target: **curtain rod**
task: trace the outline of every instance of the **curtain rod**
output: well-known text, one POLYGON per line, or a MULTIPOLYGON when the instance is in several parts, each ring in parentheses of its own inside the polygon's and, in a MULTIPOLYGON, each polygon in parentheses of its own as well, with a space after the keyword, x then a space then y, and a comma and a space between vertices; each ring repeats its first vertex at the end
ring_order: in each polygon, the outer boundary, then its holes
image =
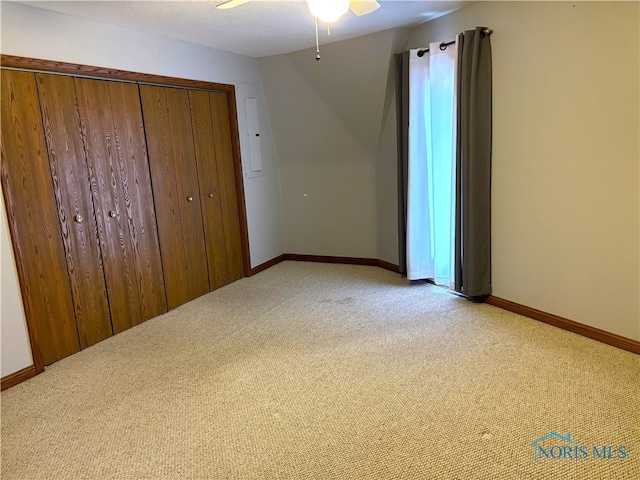
MULTIPOLYGON (((447 46, 454 44, 456 42, 454 39, 453 41, 447 42, 443 42, 439 45, 439 49, 443 51, 446 50, 447 46)), ((494 31, 490 29, 485 27, 481 30, 481 34, 487 35, 490 36, 493 32, 494 31)), ((418 57, 420 57, 424 56, 424 54, 429 52, 429 51, 428 47, 427 49, 423 49, 418 51, 417 53, 418 57)))
MULTIPOLYGON (((439 49, 442 51, 446 50, 447 46, 454 44, 455 44, 455 40, 448 42, 443 42, 439 45, 439 49)), ((417 53, 418 57, 420 57, 424 56, 424 54, 429 52, 429 51, 428 47, 427 49, 423 49, 418 51, 417 53)))

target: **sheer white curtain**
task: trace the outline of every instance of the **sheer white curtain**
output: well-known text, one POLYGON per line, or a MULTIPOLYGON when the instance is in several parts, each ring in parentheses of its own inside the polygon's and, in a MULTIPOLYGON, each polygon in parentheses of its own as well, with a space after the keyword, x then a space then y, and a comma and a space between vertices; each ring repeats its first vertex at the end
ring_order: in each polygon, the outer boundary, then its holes
POLYGON ((449 45, 444 50, 440 49, 441 42, 429 44, 429 50, 420 58, 418 49, 410 50, 409 77, 409 139, 408 162, 407 225, 406 245, 407 275, 408 280, 432 279, 439 285, 454 288, 455 221, 456 161, 455 145, 456 119, 457 43, 449 45))

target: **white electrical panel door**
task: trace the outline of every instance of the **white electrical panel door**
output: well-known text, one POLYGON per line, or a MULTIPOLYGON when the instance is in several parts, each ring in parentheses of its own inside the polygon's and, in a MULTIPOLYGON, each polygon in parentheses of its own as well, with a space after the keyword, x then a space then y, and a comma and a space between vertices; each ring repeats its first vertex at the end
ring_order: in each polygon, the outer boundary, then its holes
POLYGON ((249 164, 251 172, 259 172, 263 170, 262 161, 260 141, 260 132, 258 119, 257 100, 254 98, 244 98, 247 123, 247 133, 249 142, 249 150, 250 160, 249 164))

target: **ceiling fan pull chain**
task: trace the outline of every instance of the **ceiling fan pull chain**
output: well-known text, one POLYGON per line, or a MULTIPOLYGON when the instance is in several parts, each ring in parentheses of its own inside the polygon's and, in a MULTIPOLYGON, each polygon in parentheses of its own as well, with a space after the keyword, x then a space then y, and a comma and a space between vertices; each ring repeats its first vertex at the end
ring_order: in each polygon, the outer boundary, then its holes
POLYGON ((318 22, 317 17, 314 17, 315 21, 315 25, 316 43, 316 57, 315 57, 318 62, 322 59, 321 58, 319 50, 318 28, 318 22))

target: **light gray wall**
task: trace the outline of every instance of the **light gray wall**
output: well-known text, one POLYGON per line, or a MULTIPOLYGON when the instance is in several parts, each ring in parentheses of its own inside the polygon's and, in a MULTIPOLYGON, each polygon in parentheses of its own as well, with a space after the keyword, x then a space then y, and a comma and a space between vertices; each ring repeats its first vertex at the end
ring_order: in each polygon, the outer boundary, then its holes
POLYGON ((0 349, 1 355, 0 368, 2 377, 18 371, 33 364, 26 323, 21 295, 19 287, 16 267, 9 232, 5 208, 0 208, 0 260, 1 264, 0 275, 0 349))
MULTIPOLYGON (((391 105, 387 90, 391 55, 397 33, 391 30, 375 34, 321 46, 322 61, 316 62, 314 49, 259 59, 271 122, 277 147, 282 199, 284 248, 289 253, 380 258, 379 224, 380 214, 378 204, 380 186, 378 181, 379 165, 395 163, 395 141, 386 121, 386 114, 391 105)), ((397 262, 397 254, 387 252, 397 237, 394 226, 390 232, 391 240, 385 240, 385 259, 397 262)), ((383 222, 394 215, 384 214, 383 222)))
POLYGON ((430 41, 451 40, 458 33, 482 24, 493 28, 494 102, 493 209, 493 277, 494 295, 633 339, 640 339, 639 134, 638 106, 639 102, 638 2, 479 2, 410 30, 408 42, 397 32, 386 32, 322 47, 323 62, 316 66, 313 50, 260 59, 280 165, 285 252, 370 257, 397 262, 397 214, 395 156, 395 103, 388 93, 393 87, 393 76, 387 76, 382 87, 383 63, 389 64, 392 52, 427 45, 430 41), (374 120, 379 125, 377 145, 353 125, 372 132, 374 120), (368 94, 345 101, 345 95, 355 91, 368 94))
POLYGON ((420 47, 431 41, 450 40, 461 31, 483 25, 493 28, 493 115, 492 262, 494 295, 633 339, 640 340, 639 175, 640 142, 639 105, 639 4, 635 2, 479 2, 414 29, 408 47, 420 47))
MULTIPOLYGON (((252 267, 257 266, 283 253, 282 245, 279 178, 277 169, 273 139, 265 104, 259 68, 255 59, 115 26, 51 12, 23 5, 1 2, 1 52, 7 54, 60 61, 237 85, 238 99, 238 116, 243 162, 246 175, 246 123, 242 93, 256 96, 259 108, 264 172, 261 176, 245 176, 244 181, 252 267)), ((21 332, 25 330, 23 306, 12 294, 7 301, 4 291, 15 291, 15 266, 12 258, 5 254, 6 248, 3 243, 2 270, 3 274, 2 336, 2 377, 31 364, 29 346, 21 332), (14 348, 3 348, 10 343, 14 348)), ((0 222, 2 238, 6 238, 6 222, 0 222)))

